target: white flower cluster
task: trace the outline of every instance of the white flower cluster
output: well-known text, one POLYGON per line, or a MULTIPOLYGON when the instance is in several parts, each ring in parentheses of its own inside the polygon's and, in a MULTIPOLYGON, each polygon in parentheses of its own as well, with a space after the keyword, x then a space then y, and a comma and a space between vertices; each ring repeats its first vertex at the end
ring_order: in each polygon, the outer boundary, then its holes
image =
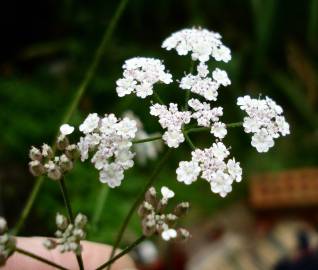
POLYGON ((67 136, 71 134, 75 128, 67 124, 63 124, 60 128, 60 133, 57 139, 56 144, 57 148, 61 153, 60 155, 56 155, 52 148, 49 145, 45 144, 42 145, 41 150, 35 147, 31 147, 29 154, 30 159, 29 166, 30 171, 34 176, 38 176, 46 174, 49 178, 55 180, 59 180, 68 172, 73 168, 73 162, 77 159, 78 155, 78 150, 76 144, 70 144, 67 136))
POLYGON ((286 121, 284 116, 282 115, 283 111, 282 107, 276 104, 273 100, 268 97, 264 99, 254 99, 247 95, 246 96, 237 98, 237 105, 239 105, 242 110, 246 112, 248 116, 244 118, 243 125, 246 133, 253 133, 251 145, 256 148, 258 152, 267 152, 270 148, 274 146, 274 140, 282 135, 283 136, 290 134, 289 125, 286 121))
POLYGON ((125 61, 125 63, 123 66, 124 71, 123 73, 123 77, 116 82, 117 86, 116 90, 119 97, 122 97, 135 92, 138 97, 143 98, 153 94, 153 85, 156 83, 161 82, 169 85, 172 81, 172 75, 165 71, 165 67, 162 62, 158 59, 141 57, 137 57, 125 61))
POLYGON ((150 236, 154 234, 158 234, 161 235, 162 239, 166 241, 175 240, 186 240, 190 237, 190 233, 186 229, 180 228, 176 229, 176 223, 181 216, 185 215, 190 206, 188 202, 183 202, 178 204, 171 213, 163 213, 167 207, 169 200, 175 196, 174 192, 165 186, 161 188, 162 199, 157 198, 156 188, 152 187, 147 191, 145 195, 145 199, 140 206, 138 210, 138 213, 142 220, 142 225, 143 235, 150 236))
POLYGON ((201 172, 201 177, 206 180, 210 183, 212 192, 219 194, 224 198, 232 189, 232 183, 235 181, 240 182, 242 178, 242 170, 238 161, 237 163, 234 158, 225 160, 230 154, 228 150, 222 142, 216 142, 218 143, 213 143, 212 147, 203 150, 199 149, 192 151, 192 161, 181 161, 177 170, 177 180, 184 183, 188 185, 197 180, 201 172))
POLYGON ((162 47, 168 50, 175 49, 179 55, 186 55, 190 52, 193 60, 198 60, 201 62, 206 62, 212 57, 217 61, 222 61, 227 62, 231 60, 231 53, 229 49, 222 43, 220 34, 215 32, 209 31, 205 29, 184 29, 174 33, 163 42, 162 47))
POLYGON ((205 102, 201 102, 197 99, 191 99, 188 101, 188 105, 194 110, 194 113, 192 113, 192 118, 196 119, 199 126, 207 127, 211 127, 211 133, 215 135, 214 136, 218 138, 223 139, 227 133, 226 125, 222 122, 219 121, 219 119, 223 114, 223 108, 221 107, 216 107, 212 109, 211 108, 210 104, 209 104, 205 102))
MULTIPOLYGON (((150 160, 154 160, 158 157, 158 153, 162 150, 163 146, 163 144, 161 140, 156 140, 158 141, 153 141, 142 143, 135 144, 133 145, 133 149, 136 155, 136 161, 141 165, 146 165, 147 161, 150 160)), ((135 138, 135 140, 141 140, 149 138, 149 137, 158 136, 161 134, 159 133, 154 133, 150 134, 145 131, 142 123, 138 117, 131 111, 127 111, 123 116, 135 121, 137 125, 137 130, 135 138)))
POLYGON ((85 229, 87 222, 87 217, 80 213, 75 217, 74 224, 69 223, 67 219, 64 215, 58 213, 56 216, 56 225, 58 229, 55 233, 56 239, 45 239, 43 243, 44 247, 50 250, 54 249, 58 247, 59 251, 62 253, 71 251, 77 254, 81 254, 82 248, 80 241, 85 239, 86 235, 85 229))
POLYGON ((6 220, 4 218, 0 216, 0 267, 1 269, 3 265, 4 266, 7 260, 14 252, 16 248, 16 238, 9 234, 6 220))
POLYGON ((191 113, 187 111, 183 112, 178 110, 178 105, 173 103, 169 103, 169 109, 167 106, 156 103, 150 107, 150 113, 151 115, 159 117, 159 122, 162 127, 167 130, 163 135, 163 139, 169 147, 176 148, 185 140, 184 136, 182 132, 182 126, 189 123, 191 119, 191 113))
POLYGON ((134 155, 130 150, 132 143, 132 139, 134 138, 137 131, 136 122, 126 117, 121 120, 117 119, 114 114, 105 115, 102 119, 95 113, 91 114, 90 113, 78 129, 85 134, 80 139, 78 146, 81 156, 81 160, 84 161, 89 158, 89 152, 93 152, 94 154, 91 161, 100 172, 100 181, 103 183, 107 183, 111 188, 119 186, 124 177, 124 171, 132 167, 134 163, 133 160, 134 155))
POLYGON ((207 67, 204 63, 200 63, 197 68, 198 75, 186 74, 181 80, 179 85, 181 89, 188 90, 194 93, 198 94, 202 96, 206 99, 210 101, 216 101, 218 94, 218 90, 221 85, 226 86, 232 84, 226 72, 217 68, 212 72, 212 78, 207 76, 209 72, 207 67))

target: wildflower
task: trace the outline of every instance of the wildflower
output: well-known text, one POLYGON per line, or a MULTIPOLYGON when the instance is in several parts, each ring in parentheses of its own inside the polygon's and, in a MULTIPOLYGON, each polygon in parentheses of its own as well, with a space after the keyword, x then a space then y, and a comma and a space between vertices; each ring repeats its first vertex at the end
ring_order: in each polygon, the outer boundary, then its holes
POLYGON ((192 182, 196 181, 201 171, 201 169, 198 163, 199 162, 191 161, 181 161, 179 164, 179 166, 176 171, 177 175, 177 179, 179 182, 183 182, 187 185, 190 185, 192 182))
POLYGON ((133 160, 134 155, 130 149, 137 130, 136 121, 130 119, 126 117, 121 120, 117 119, 114 114, 105 115, 102 119, 96 113, 88 115, 79 129, 84 133, 84 136, 80 138, 78 145, 82 162, 89 158, 89 154, 93 153, 91 160, 95 167, 100 173, 99 178, 102 183, 106 183, 113 188, 119 186, 124 177, 124 171, 132 167, 134 163, 133 160))
POLYGON ((116 81, 117 86, 116 90, 119 97, 122 97, 129 94, 134 93, 140 98, 144 98, 148 96, 153 94, 153 85, 159 82, 166 84, 170 84, 172 81, 172 77, 170 73, 164 71, 165 67, 160 59, 137 57, 125 61, 125 63, 123 66, 124 71, 123 74, 124 77, 116 81))
POLYGON ((189 74, 185 75, 180 81, 179 86, 182 89, 189 90, 194 93, 198 94, 202 96, 206 99, 210 101, 216 101, 218 96, 218 90, 221 85, 226 86, 230 85, 231 83, 226 72, 217 68, 212 72, 212 78, 208 76, 209 72, 207 66, 203 64, 199 64, 197 67, 197 75, 189 74))
MULTIPOLYGON (((161 190, 162 197, 159 201, 156 196, 156 191, 154 187, 152 187, 145 193, 145 199, 140 205, 138 210, 138 214, 142 220, 142 228, 144 235, 149 236, 155 234, 157 234, 161 236, 163 240, 167 241, 174 240, 178 238, 178 230, 176 227, 176 223, 180 217, 184 215, 187 211, 189 207, 189 202, 182 202, 176 206, 172 213, 164 213, 165 208, 168 204, 168 200, 174 197, 174 192, 166 187, 162 187, 161 190)), ((182 239, 185 240, 189 238, 190 234, 182 239)))
POLYGON ((284 116, 282 116, 283 110, 278 104, 268 97, 264 99, 253 99, 249 96, 245 96, 237 98, 237 104, 242 110, 246 112, 248 116, 244 118, 243 125, 245 133, 253 133, 251 145, 256 148, 258 152, 267 152, 270 148, 274 146, 274 139, 275 139, 281 136, 287 136, 290 132, 289 125, 286 121, 284 116))
POLYGON ((5 265, 5 264, 7 260, 14 252, 16 248, 16 239, 8 233, 8 229, 6 220, 2 217, 0 217, 0 267, 5 265))
POLYGON ((159 122, 161 126, 167 130, 163 135, 163 139, 169 147, 177 148, 184 140, 184 136, 182 132, 182 126, 189 123, 191 119, 191 113, 187 111, 183 112, 178 110, 178 105, 173 103, 169 103, 169 109, 167 106, 156 103, 150 107, 150 113, 151 115, 159 117, 159 122))
POLYGON ((56 225, 58 229, 55 234, 58 239, 45 239, 43 243, 44 247, 50 250, 53 249, 58 248, 61 253, 72 251, 76 254, 80 254, 82 250, 82 245, 81 247, 80 241, 84 240, 86 236, 85 230, 87 222, 87 217, 80 213, 75 217, 74 224, 69 223, 66 217, 58 213, 56 216, 56 225))
POLYGON ((242 175, 242 171, 239 163, 233 158, 226 161, 226 159, 230 154, 228 150, 222 142, 216 142, 218 143, 213 143, 212 147, 201 150, 202 149, 197 149, 192 152, 192 161, 181 161, 176 171, 178 181, 190 184, 196 180, 201 173, 201 178, 202 178, 209 182, 211 187, 212 192, 218 194, 222 197, 225 197, 232 189, 232 185, 233 181, 241 182, 242 175), (191 173, 191 167, 194 168, 191 173))
POLYGON ((221 61, 228 62, 231 58, 231 53, 229 49, 222 43, 220 34, 215 32, 209 31, 205 29, 184 29, 180 31, 174 33, 163 42, 162 47, 168 50, 175 49, 179 55, 186 55, 190 53, 193 60, 197 60, 201 62, 206 62, 212 57, 217 61, 221 61))

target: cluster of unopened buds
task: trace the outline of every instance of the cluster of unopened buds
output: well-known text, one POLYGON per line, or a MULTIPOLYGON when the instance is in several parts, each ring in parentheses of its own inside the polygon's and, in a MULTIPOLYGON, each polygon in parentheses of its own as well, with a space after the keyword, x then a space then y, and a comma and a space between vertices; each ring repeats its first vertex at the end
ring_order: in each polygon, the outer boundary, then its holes
POLYGON ((29 168, 31 173, 35 176, 47 175, 49 179, 56 180, 60 180, 66 172, 70 171, 73 167, 74 160, 78 158, 79 154, 77 144, 70 144, 69 140, 67 136, 71 134, 75 128, 67 124, 65 124, 60 127, 60 133, 57 139, 56 144, 57 149, 62 153, 59 155, 55 155, 54 151, 49 145, 45 144, 42 145, 41 150, 33 146, 29 152, 29 156, 31 160, 29 163, 29 168))
POLYGON ((87 222, 87 217, 80 213, 76 216, 74 220, 74 224, 70 223, 66 217, 59 213, 56 216, 56 225, 58 229, 55 233, 56 239, 47 238, 43 243, 44 247, 50 250, 53 249, 58 248, 61 253, 71 251, 76 254, 80 254, 82 250, 81 246, 80 241, 85 239, 86 235, 85 229, 87 222))
POLYGON ((176 228, 176 224, 180 217, 184 216, 187 212, 190 206, 188 202, 181 202, 174 208, 172 212, 167 212, 166 210, 168 206, 169 200, 175 196, 174 192, 166 187, 161 187, 161 193, 162 197, 158 198, 156 190, 153 186, 146 192, 144 200, 139 207, 138 213, 142 221, 142 228, 144 236, 150 236, 154 234, 160 235, 164 241, 177 240, 186 240, 190 237, 190 233, 186 229, 182 228, 176 228))
POLYGON ((16 241, 14 237, 9 234, 6 220, 2 217, 0 217, 0 267, 4 265, 7 259, 14 253, 16 246, 16 241))

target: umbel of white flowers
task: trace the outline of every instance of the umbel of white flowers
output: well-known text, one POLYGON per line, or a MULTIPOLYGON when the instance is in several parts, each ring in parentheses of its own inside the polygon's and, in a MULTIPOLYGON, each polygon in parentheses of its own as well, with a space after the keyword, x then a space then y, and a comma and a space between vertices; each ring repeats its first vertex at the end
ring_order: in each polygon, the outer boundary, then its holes
POLYGON ((9 257, 14 253, 16 246, 16 242, 15 238, 8 233, 8 229, 6 220, 2 217, 0 217, 0 267, 4 265, 9 257))
MULTIPOLYGON (((199 176, 209 182, 213 193, 217 193, 224 197, 232 190, 232 183, 242 181, 242 170, 235 158, 227 159, 230 155, 229 148, 225 146, 222 140, 228 133, 226 126, 220 119, 223 115, 223 108, 219 106, 214 108, 210 102, 216 101, 219 96, 219 90, 221 86, 225 87, 231 84, 227 72, 216 67, 211 73, 209 70, 207 62, 211 60, 228 63, 231 59, 231 50, 222 43, 220 34, 201 28, 185 29, 174 33, 163 42, 162 47, 168 50, 174 50, 181 56, 190 54, 193 61, 197 63, 196 74, 189 73, 176 80, 181 90, 188 91, 198 96, 189 100, 186 109, 180 110, 175 102, 167 105, 157 103, 150 105, 150 114, 159 118, 159 123, 165 131, 162 138, 168 147, 176 148, 185 141, 183 130, 187 124, 191 123, 192 119, 196 121, 198 126, 209 128, 216 140, 211 146, 204 149, 197 149, 192 151, 192 161, 181 161, 177 170, 177 180, 188 185, 197 180, 199 176)), ((282 108, 269 98, 255 100, 247 96, 238 98, 237 105, 249 115, 243 120, 244 132, 253 133, 251 144, 259 152, 267 152, 274 144, 274 139, 289 134, 289 126, 282 114, 282 108)), ((162 61, 158 59, 137 57, 127 60, 123 66, 123 78, 118 80, 116 90, 119 97, 134 93, 139 97, 144 98, 153 94, 155 84, 159 82, 172 83, 173 79, 170 73, 164 71, 166 69, 162 61)))
MULTIPOLYGON (((190 161, 181 161, 176 171, 178 181, 189 185, 200 177, 209 183, 212 191, 223 197, 231 192, 233 182, 239 182, 242 178, 242 170, 240 164, 234 157, 230 157, 229 147, 224 144, 223 140, 228 133, 227 125, 221 119, 224 113, 222 106, 214 106, 213 102, 218 101, 220 89, 232 85, 226 71, 217 67, 209 71, 208 61, 228 63, 231 59, 231 50, 223 44, 220 34, 201 28, 179 30, 163 41, 162 47, 169 51, 174 50, 181 56, 190 54, 195 68, 191 73, 185 72, 183 77, 174 79, 167 70, 162 60, 153 58, 137 57, 126 60, 123 66, 123 75, 116 83, 116 90, 119 97, 133 94, 143 99, 154 94, 156 83, 168 85, 176 81, 181 91, 194 96, 187 100, 186 106, 181 106, 175 103, 164 104, 158 103, 150 103, 150 115, 158 117, 160 126, 164 129, 162 138, 167 147, 178 148, 185 140, 185 133, 188 124, 193 128, 195 124, 200 127, 209 129, 214 138, 213 144, 202 149, 192 149, 190 161)), ((92 154, 91 161, 99 172, 99 178, 102 183, 107 183, 111 188, 120 186, 124 176, 124 172, 135 164, 133 160, 135 154, 132 148, 133 142, 137 134, 137 120, 126 117, 119 119, 113 114, 105 114, 103 118, 94 113, 90 113, 78 129, 84 134, 77 144, 70 145, 66 136, 73 132, 73 127, 65 125, 61 128, 61 135, 58 140, 58 145, 62 152, 62 156, 52 157, 52 149, 45 144, 42 149, 32 148, 30 152, 30 170, 35 175, 47 174, 51 179, 60 179, 73 165, 74 153, 80 152, 81 161, 86 161, 92 154)), ((267 152, 274 144, 274 139, 289 134, 289 125, 282 114, 284 110, 268 97, 264 99, 254 99, 248 96, 238 97, 237 104, 248 115, 242 120, 245 133, 252 133, 251 145, 259 152, 267 152)))
POLYGON ((186 240, 190 238, 190 233, 186 229, 182 228, 176 228, 176 224, 180 217, 184 216, 187 212, 190 206, 188 202, 183 202, 178 204, 171 213, 164 213, 167 207, 170 199, 174 197, 174 192, 165 186, 161 188, 161 199, 157 197, 156 189, 152 187, 146 192, 144 200, 139 207, 138 213, 142 221, 142 229, 144 235, 149 236, 156 234, 161 235, 162 239, 166 241, 175 240, 186 240))
POLYGON ((44 247, 50 250, 53 249, 58 248, 61 253, 72 251, 76 254, 80 254, 82 250, 81 246, 80 241, 85 239, 86 235, 85 229, 87 222, 87 217, 80 213, 75 217, 74 224, 70 224, 65 216, 58 213, 56 216, 56 225, 58 229, 55 233, 56 239, 46 239, 43 243, 44 247))

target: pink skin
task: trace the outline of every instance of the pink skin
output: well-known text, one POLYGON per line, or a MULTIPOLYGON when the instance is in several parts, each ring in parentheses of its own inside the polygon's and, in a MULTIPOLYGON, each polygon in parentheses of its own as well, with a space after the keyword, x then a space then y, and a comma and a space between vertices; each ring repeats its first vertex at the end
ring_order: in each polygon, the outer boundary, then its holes
MULTIPOLYGON (((71 270, 75 270, 79 269, 75 255, 73 253, 69 252, 62 254, 56 249, 49 251, 43 247, 42 243, 45 238, 39 237, 17 237, 17 246, 22 249, 29 251, 39 256, 43 257, 71 270)), ((93 270, 107 260, 111 252, 111 246, 94 243, 86 241, 82 241, 83 250, 82 254, 85 270, 93 270)), ((53 270, 55 268, 27 256, 15 252, 7 261, 5 266, 0 269, 7 270, 15 270, 19 269, 28 270, 53 270)), ((126 255, 115 262, 112 267, 112 270, 136 270, 135 266, 131 258, 126 255)))

